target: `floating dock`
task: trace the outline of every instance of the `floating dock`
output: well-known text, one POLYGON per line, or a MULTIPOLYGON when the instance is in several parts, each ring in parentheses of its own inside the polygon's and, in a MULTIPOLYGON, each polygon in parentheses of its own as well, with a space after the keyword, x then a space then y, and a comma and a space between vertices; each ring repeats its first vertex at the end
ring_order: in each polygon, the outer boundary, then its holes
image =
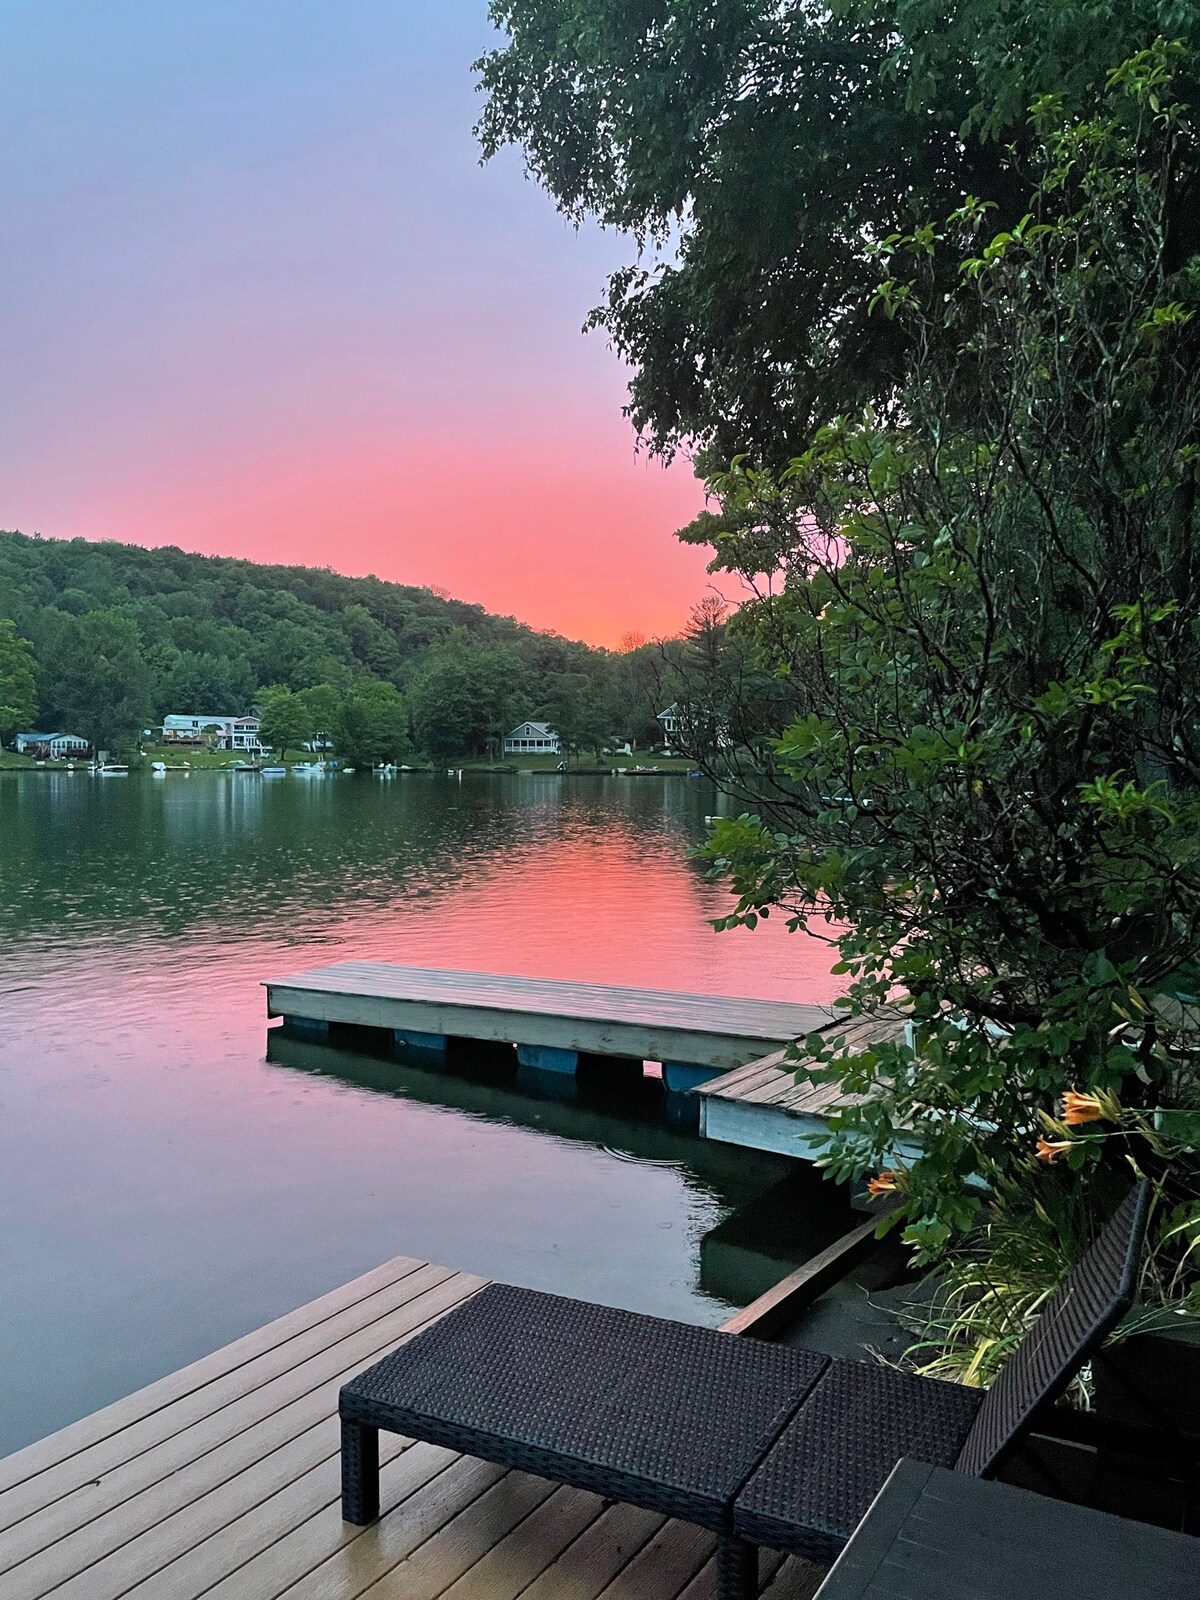
POLYGON ((268 1013, 303 1031, 326 1034, 337 1026, 389 1031, 398 1047, 433 1058, 443 1054, 453 1038, 515 1045, 522 1066, 550 1073, 573 1074, 583 1061, 662 1062, 664 1084, 671 1090, 686 1091, 720 1073, 729 1072, 832 1022, 834 1014, 826 1007, 356 961, 349 961, 265 981, 268 1013))
MULTIPOLYGON (((439 1447, 388 1434, 381 1439, 382 1520, 362 1529, 341 1522, 337 1395, 340 1384, 479 1290, 485 1279, 401 1257, 0 1462, 0 1594, 15 1600, 360 1600, 714 1600, 714 1534, 439 1447)), ((819 1571, 798 1560, 762 1553, 763 1600, 807 1600, 819 1580, 819 1571)))
MULTIPOLYGON (((838 1084, 816 1084, 796 1078, 797 1062, 786 1062, 784 1049, 770 1053, 714 1080, 699 1084, 695 1091, 700 1101, 700 1131, 703 1136, 731 1144, 811 1160, 822 1152, 828 1137, 827 1119, 832 1113, 856 1103, 856 1097, 844 1093, 838 1084)), ((847 1053, 862 1052, 872 1045, 904 1039, 910 1020, 901 1010, 885 1010, 871 1016, 826 1023, 819 1031, 845 1042, 847 1053)), ((919 1153, 918 1146, 901 1143, 896 1151, 911 1160, 919 1153)))

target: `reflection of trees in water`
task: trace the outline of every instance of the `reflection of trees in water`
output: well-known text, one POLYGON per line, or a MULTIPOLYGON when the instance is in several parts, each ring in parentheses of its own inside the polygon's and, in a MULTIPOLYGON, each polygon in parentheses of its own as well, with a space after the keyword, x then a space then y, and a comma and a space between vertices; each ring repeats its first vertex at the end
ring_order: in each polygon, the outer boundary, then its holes
MULTIPOLYGON (((495 872, 570 865, 563 848, 575 847, 577 868, 627 868, 648 858, 680 873, 684 847, 700 837, 705 806, 697 784, 479 775, 460 780, 413 774, 383 784, 369 777, 264 782, 260 777, 219 774, 172 774, 160 781, 134 774, 118 786, 77 771, 0 778, 0 918, 10 931, 105 933, 148 923, 165 935, 277 931, 281 922, 316 932, 336 914, 377 910, 478 885, 495 872)), ((570 891, 569 871, 556 890, 570 891)))
POLYGON ((671 1166, 689 1188, 729 1210, 739 1207, 787 1174, 795 1165, 786 1158, 702 1140, 697 1133, 669 1125, 662 1083, 649 1077, 633 1088, 624 1074, 606 1081, 602 1068, 569 1082, 568 1098, 552 1097, 527 1087, 516 1074, 515 1053, 505 1062, 498 1053, 464 1049, 455 1069, 421 1067, 397 1060, 387 1052, 376 1057, 307 1041, 276 1027, 267 1033, 267 1061, 275 1065, 326 1078, 372 1092, 412 1100, 427 1106, 599 1148, 643 1162, 671 1166))
POLYGON ((551 1093, 519 1071, 511 1047, 481 1047, 465 1040, 454 1067, 424 1067, 398 1060, 382 1042, 377 1056, 305 1040, 280 1027, 267 1033, 267 1061, 276 1066, 328 1079, 372 1093, 414 1101, 447 1114, 524 1129, 545 1137, 588 1145, 618 1159, 669 1168, 700 1204, 719 1218, 697 1241, 698 1290, 730 1305, 744 1305, 854 1225, 846 1191, 829 1183, 809 1164, 700 1138, 695 1126, 672 1126, 668 1101, 694 1103, 693 1097, 666 1096, 658 1080, 631 1081, 627 1073, 596 1070, 565 1081, 551 1093))

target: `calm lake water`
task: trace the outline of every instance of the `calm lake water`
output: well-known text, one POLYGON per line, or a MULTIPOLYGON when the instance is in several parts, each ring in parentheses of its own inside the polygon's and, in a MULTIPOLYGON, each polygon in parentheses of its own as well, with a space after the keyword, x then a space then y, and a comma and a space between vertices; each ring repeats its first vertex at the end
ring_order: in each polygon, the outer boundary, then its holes
MULTIPOLYGON (((714 1323, 759 1289, 755 1252, 780 1208, 760 1199, 788 1174, 789 1163, 707 1143, 666 1119, 658 1084, 631 1098, 596 1085, 573 1102, 549 1099, 471 1068, 452 1074, 409 1068, 282 1037, 266 1020, 262 978, 347 957, 805 1001, 827 1001, 837 992, 826 945, 775 926, 716 935, 706 923, 726 902, 686 858, 717 798, 699 781, 484 776, 265 780, 216 774, 118 779, 41 772, 0 776, 0 1453, 19 1447, 398 1254, 693 1321, 714 1323)), ((787 1178, 803 1197, 815 1180, 804 1170, 787 1178)))

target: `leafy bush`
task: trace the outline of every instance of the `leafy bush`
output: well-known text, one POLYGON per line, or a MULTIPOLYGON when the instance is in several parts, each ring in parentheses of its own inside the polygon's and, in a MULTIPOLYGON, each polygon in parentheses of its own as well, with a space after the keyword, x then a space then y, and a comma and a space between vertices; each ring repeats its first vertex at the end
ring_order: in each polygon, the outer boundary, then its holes
MULTIPOLYGON (((778 475, 742 458, 711 484, 721 508, 693 531, 716 545, 714 568, 739 573, 756 594, 731 625, 791 692, 800 713, 778 735, 758 807, 714 827, 708 857, 738 894, 730 924, 778 913, 837 940, 849 1019, 878 1016, 903 999, 912 1027, 863 1049, 824 1035, 806 1040, 800 1072, 858 1097, 834 1119, 830 1171, 901 1194, 904 1235, 927 1262, 982 1227, 991 1271, 1005 1270, 989 1192, 1017 1229, 1065 1172, 1086 1196, 1117 1169, 1150 1170, 1184 1214, 1166 1294, 1189 1295, 1193 1262, 1182 1242, 1196 1223, 1196 1142, 1186 1126, 1167 1141, 1154 1135, 1161 1109, 1199 1106, 1195 958, 1200 927, 1200 362, 1200 269, 1166 224, 1178 175, 1196 170, 1196 126, 1173 88, 1196 64, 1162 40, 1110 73, 1105 101, 1088 116, 1068 116, 1055 96, 1035 104, 1021 161, 1035 198, 1027 217, 993 234, 988 202, 969 198, 947 219, 881 241, 874 315, 904 320, 914 357, 890 405, 836 420, 778 475), (1086 1132, 1065 1113, 1074 1092, 1103 1104, 1086 1132)), ((1018 1322, 1050 1283, 1050 1257, 1013 1277, 1009 1300, 1018 1322)), ((950 1285, 958 1319, 980 1317, 993 1297, 963 1277, 950 1285)))

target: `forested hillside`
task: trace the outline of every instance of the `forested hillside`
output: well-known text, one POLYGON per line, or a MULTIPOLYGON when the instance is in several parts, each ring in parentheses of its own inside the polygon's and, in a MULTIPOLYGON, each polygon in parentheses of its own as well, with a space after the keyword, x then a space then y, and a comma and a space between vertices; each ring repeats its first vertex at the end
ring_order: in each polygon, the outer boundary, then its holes
MULTIPOLYGON (((547 715, 581 747, 599 738, 651 737, 658 684, 645 650, 621 656, 549 634, 426 589, 301 567, 285 567, 107 542, 63 541, 0 532, 0 618, 10 618, 34 650, 37 725, 81 732, 99 745, 123 745, 171 711, 230 713, 258 705, 301 737, 335 723, 362 755, 381 743, 394 755, 401 727, 406 745, 431 755, 485 755, 521 717, 547 715)), ((14 701, 0 730, 8 738, 29 707, 14 701)))

